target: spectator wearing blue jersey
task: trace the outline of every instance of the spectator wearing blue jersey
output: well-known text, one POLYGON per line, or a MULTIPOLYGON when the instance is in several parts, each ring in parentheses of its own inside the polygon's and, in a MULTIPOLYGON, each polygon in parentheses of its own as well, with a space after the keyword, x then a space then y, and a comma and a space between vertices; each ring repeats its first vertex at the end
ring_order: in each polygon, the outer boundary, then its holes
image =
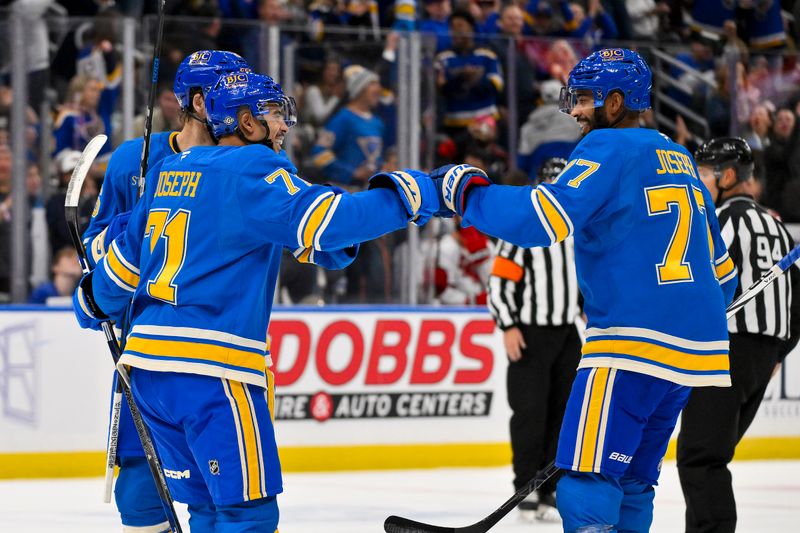
MULTIPOLYGON (((55 121, 53 134, 55 138, 54 155, 65 149, 82 150, 91 138, 102 133, 111 134, 111 117, 110 113, 102 117, 98 110, 103 90, 103 82, 98 78, 89 77, 84 75, 76 75, 71 81, 66 102, 55 121)), ((111 146, 107 143, 98 153, 102 155, 111 152, 111 146)))
POLYGON ((605 12, 600 0, 588 0, 588 9, 576 2, 569 3, 569 10, 572 16, 565 16, 564 23, 564 29, 560 35, 567 37, 586 39, 593 43, 597 43, 603 40, 612 40, 618 37, 618 30, 612 17, 605 12))
POLYGON ((453 47, 436 56, 436 80, 440 96, 444 103, 443 124, 447 133, 453 135, 459 132, 478 116, 489 115, 499 118, 498 103, 499 96, 505 87, 500 63, 495 53, 490 49, 476 46, 475 41, 476 21, 467 11, 456 11, 450 17, 449 24, 453 47))
POLYGON ((380 102, 381 90, 378 75, 360 65, 350 65, 344 72, 347 97, 349 101, 346 106, 336 113, 320 131, 315 145, 312 150, 312 158, 314 166, 319 169, 326 180, 339 184, 355 187, 362 187, 368 178, 380 168, 383 148, 384 122, 374 114, 380 102))
POLYGON ((436 42, 436 53, 441 52, 451 47, 452 43, 450 35, 449 25, 448 21, 452 11, 452 7, 451 0, 423 0, 426 17, 419 22, 418 30, 426 35, 426 37, 435 36, 436 42))
POLYGON ((417 4, 416 0, 396 0, 392 8, 393 18, 392 29, 396 31, 414 31, 417 27, 417 4))
POLYGON ((780 1, 763 1, 753 3, 746 7, 740 7, 746 15, 748 43, 753 50, 777 50, 784 49, 787 44, 787 35, 784 28, 784 23, 781 11, 782 7, 780 1))
POLYGON ((491 37, 499 32, 499 28, 498 23, 500 11, 500 2, 497 0, 471 0, 469 7, 469 11, 475 19, 476 23, 476 32, 482 42, 491 42, 491 37))
POLYGON ((725 0, 694 0, 688 10, 689 27, 694 31, 704 31, 718 35, 722 35, 725 22, 729 20, 735 20, 736 16, 736 3, 725 0))

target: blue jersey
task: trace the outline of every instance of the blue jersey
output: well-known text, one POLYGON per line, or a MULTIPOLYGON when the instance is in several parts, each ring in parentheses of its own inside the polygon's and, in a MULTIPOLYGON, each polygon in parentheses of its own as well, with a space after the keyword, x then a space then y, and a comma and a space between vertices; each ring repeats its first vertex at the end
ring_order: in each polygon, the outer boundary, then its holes
POLYGON ((766 3, 766 10, 763 6, 758 6, 749 11, 750 33, 749 44, 756 49, 762 49, 781 48, 786 46, 787 36, 784 30, 784 24, 781 12, 781 6, 780 2, 772 2, 766 3))
POLYGON ((377 171, 381 164, 383 147, 384 123, 375 115, 360 115, 345 107, 330 119, 319 134, 318 140, 312 151, 314 165, 322 171, 325 178, 338 183, 349 184, 356 169, 365 164, 377 171))
POLYGON ((477 117, 485 115, 499 116, 497 105, 498 96, 504 89, 502 69, 495 53, 489 49, 480 47, 465 53, 458 53, 453 50, 444 51, 436 56, 436 68, 444 74, 445 82, 439 89, 445 98, 444 125, 450 127, 465 127, 477 117), (470 79, 465 73, 471 69, 480 71, 480 77, 473 83, 466 83, 465 78, 470 79))
POLYGON ((440 20, 426 19, 419 22, 419 32, 426 34, 432 34, 436 40, 436 52, 444 51, 452 46, 452 42, 449 29, 449 25, 447 20, 440 20))
POLYGON ((735 6, 734 2, 727 2, 720 0, 695 0, 692 4, 690 11, 690 27, 696 31, 708 31, 717 34, 722 34, 725 21, 736 19, 735 6))
POLYGON ((290 248, 300 260, 309 260, 314 253, 324 250, 337 251, 406 226, 409 218, 395 191, 381 188, 354 194, 337 194, 328 186, 310 185, 286 170, 293 167, 288 159, 261 144, 242 147, 199 147, 168 157, 148 172, 146 194, 135 207, 125 231, 116 238, 94 272, 93 289, 98 306, 115 319, 121 315, 132 294, 131 328, 120 363, 155 371, 184 372, 224 378, 264 387, 267 350, 266 335, 282 248, 290 248))
POLYGON ((562 174, 551 184, 542 184, 535 188, 499 186, 476 188, 469 196, 463 223, 523 247, 548 246, 574 234, 577 273, 588 323, 580 368, 604 367, 634 371, 689 386, 729 385, 728 340, 725 306, 730 302, 738 282, 734 266, 721 237, 712 199, 698 177, 695 164, 686 149, 653 130, 629 128, 593 130, 578 144, 562 174))
MULTIPOLYGON (((123 142, 113 153, 107 167, 103 184, 89 224, 83 235, 83 241, 88 253, 90 265, 93 267, 106 253, 104 242, 105 238, 105 230, 113 218, 124 212, 131 211, 137 203, 139 187, 138 183, 143 142, 143 137, 123 142)), ((176 139, 179 132, 152 133, 148 158, 148 169, 166 157, 179 152, 176 139)))

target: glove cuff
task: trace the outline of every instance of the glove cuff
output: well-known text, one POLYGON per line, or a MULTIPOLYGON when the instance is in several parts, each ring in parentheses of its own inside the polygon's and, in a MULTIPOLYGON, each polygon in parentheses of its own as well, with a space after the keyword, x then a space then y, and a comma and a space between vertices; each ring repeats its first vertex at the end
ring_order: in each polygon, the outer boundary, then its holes
POLYGON ((93 272, 88 272, 81 280, 77 288, 78 297, 78 301, 83 311, 88 315, 96 319, 103 320, 107 320, 109 318, 96 303, 93 295, 92 282, 93 272))
POLYGON ((415 170, 405 169, 407 170, 376 174, 369 179, 369 189, 378 188, 391 188, 396 191, 404 206, 412 223, 423 225, 438 208, 438 199, 433 181, 425 174, 415 170))
POLYGON ((479 168, 463 164, 454 166, 447 171, 444 176, 442 186, 443 199, 446 207, 457 214, 462 215, 465 208, 465 200, 468 189, 474 186, 486 186, 491 184, 491 181, 483 170, 479 168))

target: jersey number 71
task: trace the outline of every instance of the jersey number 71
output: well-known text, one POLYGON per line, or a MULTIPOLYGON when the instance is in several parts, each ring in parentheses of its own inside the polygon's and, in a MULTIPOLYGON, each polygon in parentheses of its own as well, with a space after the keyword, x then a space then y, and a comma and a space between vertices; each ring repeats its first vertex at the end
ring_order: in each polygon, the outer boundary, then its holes
POLYGON ((191 211, 180 209, 171 216, 169 209, 153 209, 149 213, 146 225, 145 237, 149 238, 151 254, 160 239, 165 239, 165 252, 161 267, 155 278, 147 281, 147 293, 152 297, 176 305, 178 286, 173 282, 183 266, 186 254, 186 244, 191 211))

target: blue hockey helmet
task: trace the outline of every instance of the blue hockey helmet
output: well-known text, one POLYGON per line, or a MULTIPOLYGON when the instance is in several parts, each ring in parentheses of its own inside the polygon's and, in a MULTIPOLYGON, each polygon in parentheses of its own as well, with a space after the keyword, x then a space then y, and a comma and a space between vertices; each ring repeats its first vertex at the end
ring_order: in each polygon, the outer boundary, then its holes
POLYGON ((275 112, 280 114, 289 128, 297 122, 296 115, 296 106, 294 98, 284 94, 280 85, 268 76, 250 72, 238 72, 221 76, 215 86, 206 96, 206 106, 208 121, 216 138, 235 132, 238 127, 238 110, 243 106, 247 106, 252 114, 257 118, 275 112))
POLYGON ((187 56, 178 67, 173 86, 174 93, 179 102, 181 108, 189 108, 191 100, 191 90, 195 88, 202 89, 204 97, 221 75, 236 72, 249 72, 253 70, 242 57, 233 52, 213 50, 199 50, 187 56))
POLYGON ((561 89, 560 110, 565 113, 571 113, 577 102, 578 91, 591 91, 594 101, 594 107, 602 107, 606 98, 612 91, 617 90, 623 94, 625 106, 630 110, 643 111, 650 108, 650 92, 652 85, 651 71, 642 57, 632 50, 620 48, 610 48, 594 52, 579 62, 570 73, 567 86, 561 89))

